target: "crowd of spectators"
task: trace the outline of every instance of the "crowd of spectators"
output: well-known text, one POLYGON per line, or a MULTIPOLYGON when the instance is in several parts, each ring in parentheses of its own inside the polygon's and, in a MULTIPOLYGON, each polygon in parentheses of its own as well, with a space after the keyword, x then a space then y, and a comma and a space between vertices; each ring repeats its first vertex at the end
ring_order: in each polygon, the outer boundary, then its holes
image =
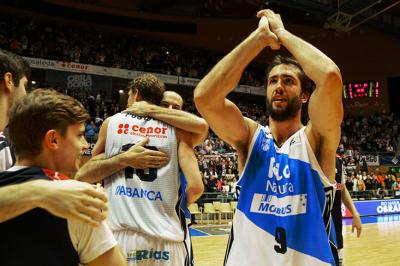
POLYGON ((400 191, 400 178, 396 178, 394 174, 387 173, 387 174, 363 171, 355 171, 353 172, 348 172, 346 176, 346 186, 353 198, 362 198, 366 199, 377 198, 383 198, 386 196, 400 196, 392 192, 400 191))
MULTIPOLYGON (((59 23, 44 23, 30 19, 15 17, 1 17, 0 22, 0 47, 23 56, 97 65, 118 68, 182 76, 200 79, 216 64, 223 55, 211 51, 184 47, 177 44, 115 32, 103 32, 93 28, 68 25, 63 25, 59 23)), ((264 67, 258 67, 254 64, 250 64, 246 69, 240 84, 259 86, 263 85, 264 67)))
POLYGON ((342 124, 341 148, 345 150, 352 150, 368 152, 376 152, 392 154, 396 151, 400 130, 400 120, 395 117, 393 113, 389 114, 381 113, 383 114, 375 114, 368 116, 346 116, 342 124))
POLYGON ((388 190, 392 189, 395 184, 397 184, 397 178, 392 174, 386 174, 378 173, 363 171, 355 171, 353 172, 349 172, 346 177, 346 186, 349 191, 355 191, 353 192, 362 191, 373 190, 384 189, 388 190))

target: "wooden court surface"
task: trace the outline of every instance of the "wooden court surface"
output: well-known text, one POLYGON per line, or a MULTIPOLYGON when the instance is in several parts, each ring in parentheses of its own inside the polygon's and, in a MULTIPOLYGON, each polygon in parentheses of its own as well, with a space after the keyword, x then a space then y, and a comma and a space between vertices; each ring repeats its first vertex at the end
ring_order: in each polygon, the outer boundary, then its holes
MULTIPOLYGON (((396 266, 400 265, 400 221, 387 222, 364 224, 361 237, 357 239, 356 235, 351 233, 351 226, 344 226, 343 230, 344 234, 344 260, 346 266, 396 266)), ((220 236, 192 237, 193 249, 196 266, 222 266, 228 237, 227 235, 220 236)), ((261 264, 258 266, 264 266, 261 264)))

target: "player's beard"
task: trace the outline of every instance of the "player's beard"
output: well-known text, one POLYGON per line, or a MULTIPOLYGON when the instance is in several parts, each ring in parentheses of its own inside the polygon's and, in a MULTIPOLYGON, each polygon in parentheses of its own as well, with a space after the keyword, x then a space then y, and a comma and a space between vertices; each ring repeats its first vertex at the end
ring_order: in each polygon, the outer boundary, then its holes
POLYGON ((288 100, 287 104, 285 108, 274 109, 272 100, 271 100, 267 98, 266 104, 267 108, 267 110, 271 118, 276 121, 285 121, 295 117, 301 108, 302 104, 300 97, 301 96, 296 96, 293 98, 288 100))

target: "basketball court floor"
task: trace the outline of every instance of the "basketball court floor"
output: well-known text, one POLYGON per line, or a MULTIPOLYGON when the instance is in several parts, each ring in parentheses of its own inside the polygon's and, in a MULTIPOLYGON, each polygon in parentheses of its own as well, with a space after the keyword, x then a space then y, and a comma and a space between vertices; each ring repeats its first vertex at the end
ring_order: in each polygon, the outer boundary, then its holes
MULTIPOLYGON (((362 217, 363 227, 361 237, 357 238, 355 232, 351 234, 351 219, 345 219, 343 227, 344 237, 344 261, 346 266, 400 266, 400 215, 385 215, 387 216, 362 217)), ((228 225, 199 225, 191 229, 193 248, 195 259, 195 265, 200 266, 222 266, 229 232, 230 230, 228 225)))

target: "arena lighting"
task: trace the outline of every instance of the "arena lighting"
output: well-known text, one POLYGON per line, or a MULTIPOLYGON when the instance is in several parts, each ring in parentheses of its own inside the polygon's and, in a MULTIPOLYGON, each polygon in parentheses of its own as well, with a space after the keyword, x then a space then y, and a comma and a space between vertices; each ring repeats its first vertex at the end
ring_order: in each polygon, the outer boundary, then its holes
POLYGON ((123 94, 125 92, 123 90, 119 90, 119 94, 123 94))
POLYGON ((400 4, 400 1, 397 1, 381 10, 375 10, 371 8, 377 4, 382 3, 382 0, 378 0, 353 14, 348 14, 339 10, 340 5, 338 0, 338 11, 334 14, 330 16, 324 24, 324 29, 334 29, 340 32, 348 32, 368 21, 383 13, 399 4, 400 4), (354 18, 359 16, 363 14, 366 15, 369 10, 373 14, 363 19, 359 22, 354 24, 354 18))

